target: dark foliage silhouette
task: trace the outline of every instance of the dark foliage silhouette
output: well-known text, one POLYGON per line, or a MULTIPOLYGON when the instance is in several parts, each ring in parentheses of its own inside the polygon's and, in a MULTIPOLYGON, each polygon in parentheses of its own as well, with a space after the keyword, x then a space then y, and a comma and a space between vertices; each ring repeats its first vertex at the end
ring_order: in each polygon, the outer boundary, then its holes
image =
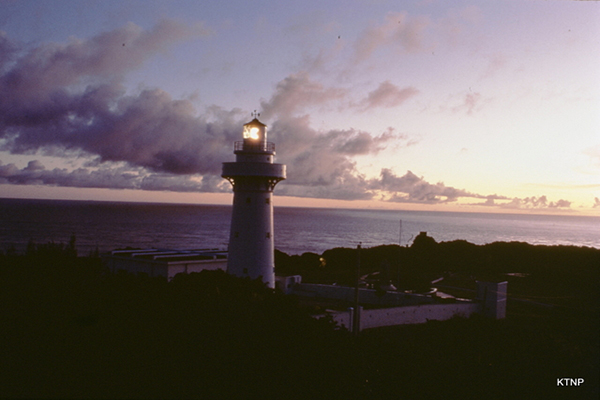
MULTIPOLYGON (((264 287, 261 282, 238 278, 217 270, 177 276, 171 281, 122 273, 109 275, 96 257, 77 257, 69 244, 30 245, 26 255, 8 251, 0 256, 0 392, 3 398, 194 398, 403 399, 449 398, 524 399, 595 398, 598 393, 598 277, 598 250, 579 248, 549 248, 519 244, 476 246, 464 242, 436 243, 432 251, 418 255, 410 248, 383 246, 362 250, 361 259, 365 271, 376 271, 386 259, 393 274, 399 265, 402 277, 434 275, 450 271, 466 274, 524 272, 523 278, 505 276, 516 294, 532 293, 555 306, 541 307, 525 303, 509 303, 509 318, 499 321, 476 318, 369 330, 355 337, 333 325, 329 319, 314 320, 293 296, 286 296, 264 287), (556 387, 556 377, 584 376, 586 385, 567 392, 556 387)), ((322 255, 278 256, 290 271, 309 271, 315 278, 331 269, 331 278, 349 268, 342 260, 351 261, 353 249, 335 249, 322 255)))

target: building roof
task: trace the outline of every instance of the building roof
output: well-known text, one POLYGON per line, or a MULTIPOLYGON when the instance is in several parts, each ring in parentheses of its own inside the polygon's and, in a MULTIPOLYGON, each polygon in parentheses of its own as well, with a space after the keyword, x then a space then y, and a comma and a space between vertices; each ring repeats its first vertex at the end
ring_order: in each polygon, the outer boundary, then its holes
POLYGON ((205 261, 222 259, 227 260, 227 251, 215 249, 188 249, 184 250, 174 249, 162 249, 150 248, 148 249, 130 249, 114 250, 110 252, 109 256, 122 259, 132 259, 151 260, 151 261, 165 264, 194 261, 205 261))
POLYGON ((256 118, 253 119, 253 120, 245 124, 244 125, 244 126, 249 125, 258 125, 266 127, 267 125, 263 123, 256 118))

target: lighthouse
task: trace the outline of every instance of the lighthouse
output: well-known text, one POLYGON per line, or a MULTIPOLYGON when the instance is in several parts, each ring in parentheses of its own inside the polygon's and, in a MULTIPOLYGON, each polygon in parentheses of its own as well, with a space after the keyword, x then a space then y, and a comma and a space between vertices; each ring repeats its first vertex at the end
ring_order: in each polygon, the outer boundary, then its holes
POLYGON ((228 252, 227 272, 233 275, 255 279, 260 276, 269 288, 275 288, 274 257, 273 204, 272 197, 274 188, 278 182, 286 178, 286 165, 273 163, 276 148, 273 143, 267 142, 267 126, 257 119, 259 114, 253 113, 254 119, 243 126, 243 140, 234 142, 235 162, 223 162, 222 176, 232 184, 234 192, 228 252))

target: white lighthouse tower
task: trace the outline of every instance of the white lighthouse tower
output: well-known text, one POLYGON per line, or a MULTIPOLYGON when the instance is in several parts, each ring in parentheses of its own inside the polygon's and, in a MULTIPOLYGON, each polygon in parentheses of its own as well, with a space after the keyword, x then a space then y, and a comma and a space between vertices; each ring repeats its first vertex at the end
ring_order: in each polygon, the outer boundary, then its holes
POLYGON ((232 184, 234 193, 228 255, 227 272, 237 276, 255 278, 261 277, 270 289, 275 287, 273 213, 272 193, 276 184, 286 178, 286 166, 282 164, 274 164, 275 147, 273 143, 267 142, 267 127, 257 119, 258 114, 253 113, 254 119, 243 126, 243 141, 234 142, 235 162, 223 162, 222 176, 232 184))

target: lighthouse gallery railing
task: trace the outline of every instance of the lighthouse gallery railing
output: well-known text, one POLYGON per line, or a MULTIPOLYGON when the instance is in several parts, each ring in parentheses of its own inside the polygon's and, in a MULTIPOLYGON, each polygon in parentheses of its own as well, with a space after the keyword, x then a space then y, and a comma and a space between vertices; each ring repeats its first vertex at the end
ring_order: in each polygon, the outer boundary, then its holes
POLYGON ((241 151, 264 152, 275 152, 275 144, 271 142, 250 143, 242 141, 236 141, 234 144, 234 152, 241 151))

